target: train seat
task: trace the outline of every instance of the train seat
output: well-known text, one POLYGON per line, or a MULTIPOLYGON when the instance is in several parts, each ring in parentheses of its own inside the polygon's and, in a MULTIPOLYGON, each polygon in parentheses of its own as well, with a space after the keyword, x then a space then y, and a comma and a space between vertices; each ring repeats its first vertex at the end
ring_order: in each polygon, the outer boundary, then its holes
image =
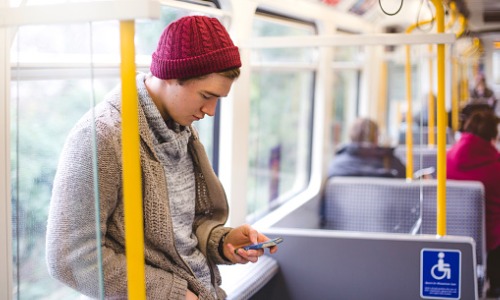
POLYGON ((226 300, 244 300, 249 299, 257 293, 278 273, 279 269, 277 261, 268 255, 264 255, 259 258, 258 262, 253 263, 230 265, 219 265, 222 278, 222 283, 221 287, 226 291, 227 295, 226 300))
MULTIPOLYGON (((428 147, 423 145, 420 147, 413 147, 413 170, 414 172, 421 169, 432 167, 436 170, 437 168, 437 147, 428 147)), ((395 156, 399 158, 406 166, 407 160, 406 153, 407 149, 405 145, 400 145, 395 148, 394 152, 395 156)))
MULTIPOLYGON (((392 179, 368 177, 333 177, 327 181, 324 197, 323 226, 327 229, 376 232, 413 233, 436 234, 436 204, 437 180, 416 180, 409 182, 404 179, 392 179), (422 197, 422 208, 420 208, 420 197, 422 197), (422 215, 420 221, 420 210, 422 210, 422 215)), ((478 249, 478 264, 482 264, 484 260, 485 238, 484 186, 479 181, 470 181, 446 180, 447 234, 472 237, 475 241, 478 249)))
POLYGON ((400 233, 411 233, 419 220, 420 208, 419 188, 409 188, 405 180, 365 177, 334 177, 328 180, 325 189, 323 208, 323 228, 328 229, 354 231, 400 233))
MULTIPOLYGON (((478 278, 479 296, 482 296, 485 278, 486 255, 485 212, 484 187, 482 183, 478 181, 467 181, 447 180, 446 191, 446 235, 453 235, 468 236, 473 238, 476 244, 477 278, 478 278)), ((424 198, 422 211, 422 220, 420 232, 424 234, 436 234, 436 216, 437 212, 436 193, 436 184, 433 183, 424 189, 424 198)))
POLYGON ((279 249, 273 256, 279 263, 280 269, 278 276, 265 287, 267 297, 256 297, 251 300, 353 299, 373 299, 396 300, 421 299, 421 279, 425 271, 422 264, 422 250, 446 249, 446 251, 460 252, 461 256, 459 271, 459 299, 477 299, 477 283, 475 274, 474 241, 469 237, 446 236, 438 239, 435 235, 419 235, 337 231, 329 230, 273 227, 263 231, 269 238, 282 237, 284 240, 279 249))
MULTIPOLYGON (((395 179, 360 177, 333 177, 328 180, 325 188, 323 208, 323 225, 325 229, 375 232, 436 234, 436 218, 437 180, 416 180, 409 182, 404 179, 395 179)), ((467 236, 474 238, 476 249, 476 259, 478 267, 478 277, 481 285, 483 277, 486 253, 485 242, 485 212, 484 187, 480 181, 468 181, 446 180, 446 235, 467 236)))
MULTIPOLYGON (((429 137, 429 128, 425 126, 421 127, 415 124, 412 129, 412 139, 414 145, 427 145, 429 137)), ((455 140, 453 130, 447 126, 446 131, 446 144, 449 145, 455 143, 455 140)), ((400 129, 399 136, 399 144, 406 144, 406 125, 402 125, 400 129)), ((436 126, 434 130, 435 137, 435 141, 437 141, 437 134, 438 130, 436 126)))

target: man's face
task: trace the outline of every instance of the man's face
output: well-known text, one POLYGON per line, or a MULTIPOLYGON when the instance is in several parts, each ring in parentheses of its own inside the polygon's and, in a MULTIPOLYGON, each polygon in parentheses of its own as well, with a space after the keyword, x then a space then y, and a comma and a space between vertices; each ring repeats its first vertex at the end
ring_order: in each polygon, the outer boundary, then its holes
POLYGON ((200 79, 194 79, 186 81, 182 83, 175 79, 167 80, 163 80, 162 87, 159 93, 160 107, 160 111, 164 110, 176 123, 185 126, 191 125, 193 121, 197 121, 204 118, 205 115, 212 116, 215 114, 216 106, 219 98, 227 96, 234 80, 215 73, 206 76, 200 79))

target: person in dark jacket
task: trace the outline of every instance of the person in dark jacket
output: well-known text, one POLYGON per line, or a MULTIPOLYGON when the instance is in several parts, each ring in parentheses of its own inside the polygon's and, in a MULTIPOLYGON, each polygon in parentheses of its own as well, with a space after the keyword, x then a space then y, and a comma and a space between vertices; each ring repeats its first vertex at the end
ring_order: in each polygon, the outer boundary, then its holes
POLYGON ((406 175, 406 167, 394 154, 394 148, 378 146, 378 125, 372 120, 368 118, 360 118, 355 121, 350 130, 350 143, 340 148, 331 162, 328 171, 328 177, 339 176, 356 176, 379 177, 404 178, 406 175))
POLYGON ((473 99, 489 101, 489 104, 493 106, 493 102, 496 102, 495 96, 493 91, 487 86, 486 80, 484 74, 480 73, 478 73, 475 78, 475 85, 470 94, 470 98, 473 99))
POLYGON ((500 298, 500 178, 500 154, 494 145, 498 136, 498 126, 500 119, 490 110, 481 110, 472 113, 465 122, 464 127, 464 131, 460 139, 453 147, 448 150, 447 157, 447 178, 458 180, 473 180, 482 182, 485 188, 486 232, 486 244, 488 253, 487 258, 487 276, 489 280, 489 288, 487 292, 487 297, 500 298))

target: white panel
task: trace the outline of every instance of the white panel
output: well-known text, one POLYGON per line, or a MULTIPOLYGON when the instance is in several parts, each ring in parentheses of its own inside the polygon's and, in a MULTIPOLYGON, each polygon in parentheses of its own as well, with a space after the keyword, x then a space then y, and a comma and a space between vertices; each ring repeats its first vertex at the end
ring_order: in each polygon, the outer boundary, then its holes
POLYGON ((247 48, 274 48, 307 47, 317 47, 348 46, 391 45, 420 44, 446 44, 453 43, 456 39, 455 34, 444 34, 370 34, 348 35, 327 35, 311 37, 311 36, 296 37, 292 39, 284 37, 254 38, 242 42, 241 46, 247 48))
POLYGON ((11 299, 12 295, 12 268, 11 237, 10 180, 10 172, 9 153, 10 149, 9 136, 10 129, 9 112, 9 83, 11 82, 6 79, 10 77, 9 59, 10 45, 9 33, 8 29, 0 27, 0 42, 2 50, 0 60, 0 91, 4 91, 0 95, 0 299, 11 299))
POLYGON ((159 2, 155 1, 121 0, 116 0, 112 1, 85 2, 81 3, 69 3, 53 5, 15 7, 3 8, 0 11, 0 27, 7 26, 14 26, 32 24, 45 24, 110 20, 153 19, 159 18, 161 10, 159 2))

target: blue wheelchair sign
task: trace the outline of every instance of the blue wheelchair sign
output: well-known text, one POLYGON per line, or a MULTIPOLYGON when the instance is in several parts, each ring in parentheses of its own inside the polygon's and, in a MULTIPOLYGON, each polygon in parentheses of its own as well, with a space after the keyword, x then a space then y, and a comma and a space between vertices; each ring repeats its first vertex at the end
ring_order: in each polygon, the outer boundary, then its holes
POLYGON ((461 252, 457 250, 441 249, 421 249, 421 286, 420 293, 422 298, 443 299, 460 299, 460 289, 461 257, 461 252))

